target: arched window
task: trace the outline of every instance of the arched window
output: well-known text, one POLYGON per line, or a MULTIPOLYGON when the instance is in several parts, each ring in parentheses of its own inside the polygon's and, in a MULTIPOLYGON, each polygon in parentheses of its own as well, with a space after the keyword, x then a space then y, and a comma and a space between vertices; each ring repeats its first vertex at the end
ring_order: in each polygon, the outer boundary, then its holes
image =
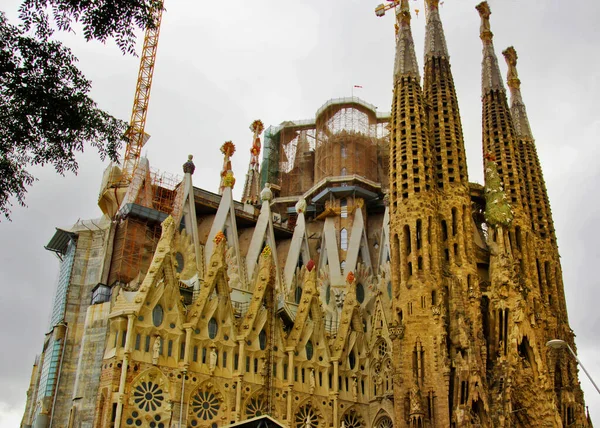
POLYGON ((299 304, 302 296, 303 291, 301 287, 297 287, 296 289, 295 298, 295 303, 298 304, 299 304))
POLYGON ((347 149, 345 143, 341 143, 340 148, 341 156, 343 159, 347 157, 347 149))
POLYGON ((348 233, 346 229, 344 228, 342 228, 340 232, 340 246, 342 250, 346 251, 348 248, 348 233))
POLYGON ((354 352, 355 351, 351 351, 348 357, 349 366, 352 371, 355 368, 356 364, 356 356, 354 352))
POLYGON ((209 321, 208 326, 208 334, 210 339, 214 339, 217 335, 218 329, 218 324, 215 318, 211 318, 209 321))
POLYGON ((325 295, 325 301, 327 305, 329 305, 331 296, 331 285, 327 285, 325 295))
POLYGON ((346 176, 347 174, 347 170, 344 166, 341 170, 341 171, 340 175, 342 176, 346 176))
POLYGON ((365 296, 365 291, 363 286, 362 283, 358 282, 356 285, 356 297, 358 302, 362 304, 364 302, 365 296))
POLYGON ((265 350, 266 349, 267 341, 267 335, 265 330, 263 328, 259 334, 258 339, 259 337, 259 346, 261 350, 265 350))
POLYGON ((306 356, 307 360, 311 360, 312 359, 314 350, 313 349, 313 344, 311 340, 308 340, 305 346, 306 356))
POLYGON ((157 304, 154 308, 152 312, 152 317, 153 323, 155 327, 159 327, 162 323, 163 321, 164 311, 161 305, 157 304))

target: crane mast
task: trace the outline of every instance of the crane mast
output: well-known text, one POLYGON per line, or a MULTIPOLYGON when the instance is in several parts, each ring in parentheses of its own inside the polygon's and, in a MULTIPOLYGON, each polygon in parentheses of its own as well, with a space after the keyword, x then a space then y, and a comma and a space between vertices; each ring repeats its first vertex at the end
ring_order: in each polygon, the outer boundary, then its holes
POLYGON ((156 58, 156 54, 158 43, 163 10, 162 4, 153 10, 153 18, 154 26, 146 29, 140 63, 139 71, 131 117, 130 124, 126 134, 128 141, 123 162, 121 182, 126 186, 131 182, 138 164, 142 148, 148 139, 145 133, 145 127, 150 94, 156 58))

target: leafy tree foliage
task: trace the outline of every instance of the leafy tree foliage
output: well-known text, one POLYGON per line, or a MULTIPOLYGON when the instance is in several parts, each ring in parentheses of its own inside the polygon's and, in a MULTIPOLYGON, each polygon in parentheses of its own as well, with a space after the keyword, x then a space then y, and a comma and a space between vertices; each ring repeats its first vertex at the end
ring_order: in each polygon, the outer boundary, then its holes
POLYGON ((163 0, 24 0, 19 10, 21 18, 25 26, 25 30, 35 28, 38 35, 45 37, 52 34, 51 17, 59 30, 73 31, 72 23, 80 23, 83 27, 83 33, 86 40, 97 40, 104 42, 113 37, 122 52, 133 54, 135 47, 135 27, 142 29, 153 26, 152 11, 159 8, 163 8, 163 0), (48 10, 52 10, 52 16, 49 15, 48 10))
MULTIPOLYGON (((39 32, 35 35, 9 23, 4 14, 0 11, 0 213, 9 218, 12 197, 23 206, 26 189, 35 179, 27 169, 34 165, 52 165, 58 173, 77 172, 76 152, 82 152, 87 143, 97 148, 102 158, 107 156, 114 161, 117 157, 117 152, 124 139, 126 123, 97 108, 96 104, 88 95, 92 85, 75 65, 76 59, 69 49, 57 41, 53 41, 39 32)), ((103 23, 96 32, 92 29, 90 34, 109 35, 110 23, 103 23)), ((92 10, 102 1, 78 2, 93 5, 92 10)), ((82 9, 74 9, 73 16, 82 17, 82 9)))

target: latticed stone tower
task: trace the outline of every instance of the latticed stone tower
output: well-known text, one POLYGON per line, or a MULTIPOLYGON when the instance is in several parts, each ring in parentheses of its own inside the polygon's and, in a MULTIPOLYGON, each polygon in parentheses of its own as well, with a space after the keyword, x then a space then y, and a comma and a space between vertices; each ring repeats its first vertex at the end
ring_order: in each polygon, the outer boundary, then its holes
POLYGON ((588 425, 574 364, 545 346, 546 341, 559 336, 574 345, 567 319, 556 240, 545 185, 521 94, 516 67, 517 54, 512 47, 503 52, 509 65, 508 82, 513 100, 510 109, 494 49, 489 17, 492 13, 486 1, 477 6, 481 19, 481 39, 483 43, 482 86, 484 164, 486 183, 484 190, 468 183, 460 115, 437 0, 427 0, 424 89, 420 89, 420 80, 410 28, 410 14, 407 0, 399 6, 390 156, 390 225, 395 321, 398 333, 394 337, 396 423, 400 426, 545 426, 588 425))

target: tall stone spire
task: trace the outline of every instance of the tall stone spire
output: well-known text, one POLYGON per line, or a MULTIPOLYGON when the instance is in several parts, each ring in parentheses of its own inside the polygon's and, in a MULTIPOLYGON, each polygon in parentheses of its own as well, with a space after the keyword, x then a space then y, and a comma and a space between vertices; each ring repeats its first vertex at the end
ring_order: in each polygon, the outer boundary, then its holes
POLYGON ((392 106, 392 116, 396 126, 392 128, 391 137, 390 167, 391 177, 391 196, 392 212, 397 208, 398 201, 408 199, 412 194, 431 190, 432 180, 430 163, 431 159, 427 126, 427 120, 424 108, 423 94, 420 85, 420 79, 410 25, 411 18, 407 0, 403 0, 397 15, 398 33, 396 51, 396 60, 394 74, 394 96, 392 106))
POLYGON ((520 88, 521 84, 516 68, 518 56, 514 47, 510 47, 502 51, 508 66, 507 81, 511 96, 511 112, 516 135, 519 141, 519 158, 522 169, 533 231, 538 233, 541 238, 548 238, 554 242, 555 234, 548 196, 533 136, 528 119, 525 105, 523 101, 520 88))
POLYGON ((408 0, 402 0, 396 16, 398 28, 394 73, 395 79, 402 75, 410 75, 420 81, 420 77, 419 72, 411 29, 410 23, 411 19, 409 4, 408 0))
POLYGON ((428 12, 427 17, 425 40, 425 61, 424 94, 429 107, 429 118, 430 140, 433 150, 433 165, 435 180, 438 188, 446 189, 450 186, 458 184, 468 186, 468 178, 462 126, 457 98, 442 24, 439 13, 439 0, 426 0, 428 12))
MULTIPOLYGON (((437 397, 448 397, 448 383, 441 369, 443 357, 436 357, 439 347, 430 340, 421 340, 425 337, 441 338, 445 321, 438 316, 431 316, 431 310, 413 310, 413 302, 425 302, 433 296, 442 295, 442 277, 440 247, 431 237, 438 236, 438 193, 434 188, 430 134, 424 96, 422 91, 410 25, 410 13, 407 0, 403 0, 397 17, 398 25, 393 102, 392 106, 390 144, 390 232, 391 238, 393 303, 394 311, 397 315, 393 328, 404 333, 395 335, 393 342, 394 368, 402 379, 415 379, 412 390, 409 382, 394 384, 395 403, 405 403, 407 398, 413 411, 409 416, 415 424, 436 426, 447 426, 448 400, 441 399, 437 402, 435 410, 426 415, 419 411, 420 406, 419 391, 437 397)), ((395 406, 395 421, 405 421, 406 417, 403 406, 395 406)))
POLYGON ((516 143, 516 137, 504 87, 500 75, 497 58, 495 54, 492 41, 493 35, 491 31, 489 18, 491 13, 488 3, 483 1, 476 7, 481 17, 480 37, 483 43, 482 82, 483 126, 483 149, 484 155, 493 155, 498 165, 498 170, 509 201, 515 211, 516 218, 528 211, 528 206, 522 201, 526 193, 516 143))
POLYGON ((425 51, 426 62, 429 57, 442 57, 449 58, 443 27, 439 13, 439 0, 426 0, 427 12, 426 20, 425 51))
POLYGON ((521 84, 516 67, 518 57, 515 49, 511 46, 502 52, 505 58, 508 68, 507 81, 511 97, 511 111, 516 134, 519 138, 529 138, 533 139, 533 137, 527 115, 525 105, 522 99, 520 88, 521 84))
POLYGON ((490 19, 491 11, 487 2, 485 1, 476 6, 481 18, 480 37, 483 43, 482 80, 482 92, 485 93, 492 90, 500 90, 504 91, 501 75, 498 64, 498 60, 495 53, 493 43, 493 34, 490 25, 490 19))

